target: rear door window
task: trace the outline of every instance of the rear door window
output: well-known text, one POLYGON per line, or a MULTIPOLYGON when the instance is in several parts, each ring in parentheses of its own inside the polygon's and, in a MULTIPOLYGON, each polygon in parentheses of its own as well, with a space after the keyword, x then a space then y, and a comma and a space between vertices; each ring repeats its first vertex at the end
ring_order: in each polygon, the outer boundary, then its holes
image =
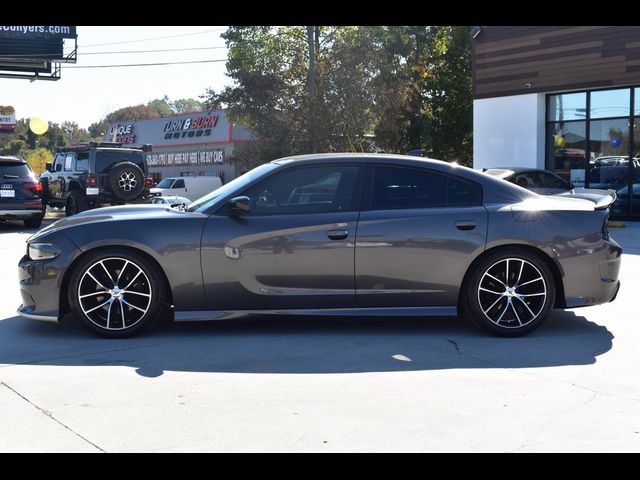
POLYGON ((482 190, 479 184, 459 177, 430 170, 400 167, 375 166, 373 170, 373 184, 371 200, 371 209, 376 210, 424 208, 452 206, 476 206, 482 204, 482 190))
POLYGON ((78 171, 84 171, 88 169, 89 165, 89 153, 87 152, 78 152, 77 154, 75 170, 78 171))

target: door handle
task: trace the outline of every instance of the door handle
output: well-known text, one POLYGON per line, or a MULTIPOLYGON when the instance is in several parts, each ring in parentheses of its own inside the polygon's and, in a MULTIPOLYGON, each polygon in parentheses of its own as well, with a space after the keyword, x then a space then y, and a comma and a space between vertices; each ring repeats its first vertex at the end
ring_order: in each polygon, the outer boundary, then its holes
POLYGON ((475 222, 467 221, 457 221, 455 224, 458 229, 463 231, 472 230, 476 227, 476 223, 475 222))
POLYGON ((349 234, 348 230, 344 229, 338 229, 336 230, 331 230, 327 231, 327 235, 330 239, 335 240, 341 240, 347 238, 349 234))

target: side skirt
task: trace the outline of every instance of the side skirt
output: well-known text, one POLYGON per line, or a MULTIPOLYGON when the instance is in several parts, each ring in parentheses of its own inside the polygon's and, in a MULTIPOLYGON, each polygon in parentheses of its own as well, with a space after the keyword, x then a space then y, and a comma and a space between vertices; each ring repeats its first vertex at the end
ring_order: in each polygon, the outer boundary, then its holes
POLYGON ((246 317, 252 315, 289 315, 312 316, 336 316, 367 317, 390 316, 457 316, 457 308, 454 306, 440 306, 438 307, 389 307, 367 308, 315 309, 292 309, 270 310, 245 310, 223 311, 178 311, 174 312, 174 318, 176 322, 191 321, 206 321, 221 320, 246 317))

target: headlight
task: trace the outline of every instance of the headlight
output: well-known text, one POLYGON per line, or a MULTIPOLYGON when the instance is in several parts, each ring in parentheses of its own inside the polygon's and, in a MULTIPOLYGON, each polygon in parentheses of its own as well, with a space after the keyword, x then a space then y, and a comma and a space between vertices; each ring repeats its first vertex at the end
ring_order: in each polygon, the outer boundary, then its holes
POLYGON ((28 243, 27 253, 28 257, 32 260, 43 260, 55 258, 57 256, 61 253, 60 249, 54 245, 49 243, 28 243))

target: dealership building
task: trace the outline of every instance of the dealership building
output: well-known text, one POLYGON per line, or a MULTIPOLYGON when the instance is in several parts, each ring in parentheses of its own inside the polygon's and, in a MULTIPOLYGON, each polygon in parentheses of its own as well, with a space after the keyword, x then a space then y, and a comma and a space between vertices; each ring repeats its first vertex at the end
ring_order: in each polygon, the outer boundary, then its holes
POLYGON ((236 165, 232 162, 234 151, 239 144, 258 140, 247 127, 233 125, 228 119, 225 110, 220 109, 159 117, 161 118, 109 123, 105 135, 105 142, 116 142, 137 147, 147 144, 152 145, 152 151, 146 154, 146 158, 150 174, 156 182, 165 177, 178 176, 220 176, 225 183, 237 176, 236 165))
POLYGON ((612 208, 612 215, 624 218, 640 217, 640 26, 478 26, 471 29, 473 39, 473 91, 474 102, 473 138, 474 168, 497 167, 528 167, 552 170, 579 186, 616 189, 619 198, 612 208))

